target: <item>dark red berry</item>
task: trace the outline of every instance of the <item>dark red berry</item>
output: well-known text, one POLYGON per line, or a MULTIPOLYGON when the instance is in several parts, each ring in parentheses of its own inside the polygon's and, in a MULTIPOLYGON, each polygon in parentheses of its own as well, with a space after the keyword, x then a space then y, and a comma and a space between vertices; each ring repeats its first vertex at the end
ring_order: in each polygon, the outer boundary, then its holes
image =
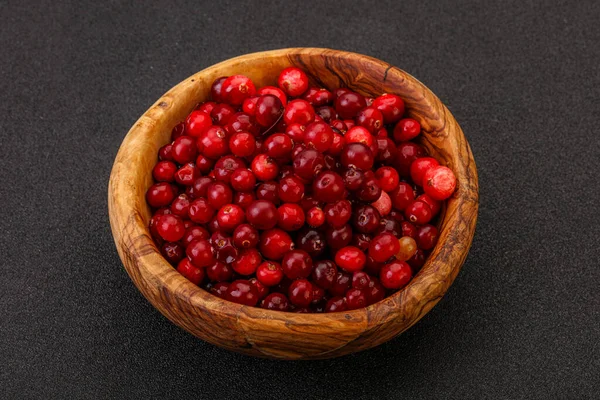
POLYGON ((273 95, 268 94, 260 97, 256 103, 255 117, 258 124, 264 127, 269 127, 273 125, 277 122, 281 115, 283 111, 283 107, 282 103, 279 98, 273 95))
POLYGON ((273 228, 277 223, 278 219, 277 210, 274 204, 271 202, 263 200, 255 200, 246 210, 246 218, 249 223, 258 229, 264 230, 273 228))
POLYGON ((352 246, 346 246, 336 252, 335 257, 335 261, 338 266, 344 270, 348 272, 352 272, 357 271, 363 269, 366 262, 366 257, 363 251, 356 247, 352 246))
POLYGON ((297 97, 303 94, 308 88, 309 83, 308 76, 300 69, 296 67, 288 67, 283 70, 280 74, 278 78, 278 85, 285 93, 291 97, 297 97))
POLYGON ((179 263, 176 270, 194 284, 199 285, 203 280, 205 276, 205 272, 203 268, 199 268, 194 265, 187 259, 182 259, 179 263))
POLYGON ((201 239, 193 242, 186 248, 186 253, 188 257, 195 266, 200 268, 208 266, 212 264, 216 261, 215 257, 215 253, 213 248, 208 240, 201 239))
POLYGON ((224 297, 228 300, 237 303, 250 306, 255 306, 259 300, 259 296, 257 291, 255 287, 247 280, 238 280, 231 282, 228 287, 224 297))
POLYGON ((146 200, 150 206, 156 208, 168 206, 172 202, 176 195, 175 192, 170 184, 165 182, 156 183, 151 186, 146 193, 146 200))
POLYGON ((311 274, 313 266, 312 259, 308 253, 302 250, 290 250, 284 256, 281 264, 284 273, 289 279, 306 278, 311 274))
POLYGON ((260 237, 259 248, 262 255, 271 260, 281 260, 285 254, 294 248, 292 240, 288 233, 275 227, 274 229, 270 229, 263 232, 260 237))
POLYGON ((388 289, 399 289, 405 286, 410 280, 412 276, 412 271, 410 267, 406 262, 398 261, 393 261, 382 268, 380 272, 380 281, 383 286, 388 289))
POLYGON ((261 308, 278 311, 288 311, 290 306, 288 298, 284 294, 280 293, 271 293, 264 298, 261 302, 261 308))
POLYGON ((293 282, 290 286, 289 291, 289 299, 291 303, 299 307, 308 307, 313 300, 313 286, 308 280, 304 279, 298 279, 293 282))
POLYGON ((373 258, 377 262, 384 262, 391 258, 399 251, 400 247, 398 240, 393 234, 389 233, 382 233, 373 238, 369 246, 369 256, 373 258))
POLYGON ((411 118, 406 118, 399 120, 394 129, 394 140, 397 142, 402 142, 411 140, 418 136, 421 130, 419 122, 411 118))
POLYGON ((392 94, 385 94, 374 99, 372 106, 373 107, 381 112, 383 116, 384 124, 390 124, 395 123, 403 116, 405 109, 405 105, 403 100, 399 96, 392 94))
POLYGON ((320 287, 324 289, 329 289, 333 284, 336 278, 338 270, 336 265, 332 261, 328 260, 322 260, 315 263, 313 271, 311 276, 313 281, 320 287))
POLYGON ((234 244, 237 248, 242 249, 249 248, 253 248, 257 246, 259 242, 259 233, 256 228, 248 224, 241 224, 235 228, 232 238, 234 244))

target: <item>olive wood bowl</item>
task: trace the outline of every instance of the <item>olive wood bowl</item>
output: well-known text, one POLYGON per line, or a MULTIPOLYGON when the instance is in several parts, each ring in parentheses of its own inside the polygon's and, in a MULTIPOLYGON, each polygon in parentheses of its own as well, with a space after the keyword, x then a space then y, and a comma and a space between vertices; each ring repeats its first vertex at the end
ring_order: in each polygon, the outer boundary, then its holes
POLYGON ((470 148, 459 126, 450 112, 430 90, 409 74, 380 60, 350 52, 312 48, 291 48, 243 55, 220 63, 203 70, 178 84, 154 103, 131 128, 120 147, 111 173, 108 192, 109 216, 116 247, 127 272, 139 290, 159 311, 174 323, 203 340, 227 349, 254 356, 284 359, 319 359, 335 357, 371 348, 390 340, 416 323, 440 300, 454 280, 465 260, 474 235, 478 206, 478 181, 476 167, 470 148), (439 218, 439 242, 421 270, 406 287, 389 297, 368 307, 351 311, 323 314, 301 314, 273 311, 233 303, 216 297, 188 281, 163 258, 150 236, 148 228, 151 211, 145 200, 145 192, 152 183, 152 168, 156 162, 158 149, 169 141, 172 127, 182 120, 200 102, 208 99, 212 82, 218 77, 239 74, 248 75, 258 86, 275 85, 280 70, 290 66, 300 67, 310 76, 311 82, 329 89, 347 87, 364 95, 375 96, 385 93, 395 93, 405 99, 407 115, 419 121, 422 126, 421 144, 433 156, 453 170, 457 178, 457 190, 447 202, 439 218))

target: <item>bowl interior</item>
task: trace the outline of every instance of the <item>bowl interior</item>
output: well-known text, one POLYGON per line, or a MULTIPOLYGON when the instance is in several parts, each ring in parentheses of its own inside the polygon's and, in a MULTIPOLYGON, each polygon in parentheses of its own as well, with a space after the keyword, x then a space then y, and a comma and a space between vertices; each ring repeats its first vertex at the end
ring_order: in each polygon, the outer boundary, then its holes
POLYGON ((238 57, 210 67, 185 80, 161 97, 134 125, 123 142, 114 165, 109 188, 109 210, 113 232, 119 253, 131 278, 153 305, 174 322, 203 339, 230 349, 256 355, 289 358, 324 358, 374 346, 393 337, 416 322, 434 306, 451 284, 463 263, 472 240, 477 212, 477 174, 470 149, 456 121, 435 95, 412 76, 379 60, 357 54, 324 49, 285 49, 238 57), (306 70, 313 84, 329 88, 347 87, 370 97, 393 92, 405 100, 408 115, 420 122, 423 129, 421 144, 443 164, 453 169, 458 178, 458 190, 448 201, 439 218, 440 237, 438 244, 421 270, 405 288, 380 302, 363 309, 331 314, 298 314, 272 311, 243 306, 220 299, 192 284, 179 274, 163 258, 150 237, 147 227, 151 214, 145 199, 145 192, 152 183, 151 169, 155 163, 158 149, 169 141, 172 127, 184 119, 198 103, 209 99, 210 87, 215 78, 237 74, 248 75, 258 86, 275 85, 278 74, 283 68, 294 65, 306 70))

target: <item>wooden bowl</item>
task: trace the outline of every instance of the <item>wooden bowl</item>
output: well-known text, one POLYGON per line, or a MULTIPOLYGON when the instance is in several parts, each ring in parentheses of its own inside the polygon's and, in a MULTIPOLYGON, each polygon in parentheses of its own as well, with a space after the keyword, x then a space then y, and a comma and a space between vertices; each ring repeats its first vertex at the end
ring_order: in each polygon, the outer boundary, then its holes
POLYGON ((475 163, 468 144, 459 126, 449 111, 429 89, 409 74, 382 61, 354 53, 324 49, 292 48, 245 55, 222 62, 197 73, 174 87, 156 102, 133 126, 122 143, 111 173, 108 195, 110 221, 117 250, 129 275, 142 294, 168 319, 201 339, 230 350, 255 356, 285 359, 318 359, 335 357, 370 348, 392 339, 422 318, 443 296, 457 275, 466 257, 474 235, 478 205, 478 181, 475 163), (421 123, 423 130, 421 144, 435 157, 454 171, 458 180, 457 191, 449 200, 439 219, 440 236, 438 244, 421 270, 405 288, 380 302, 363 309, 329 314, 300 314, 272 311, 232 303, 214 296, 188 281, 166 262, 153 242, 147 228, 151 214, 145 199, 145 192, 152 183, 152 168, 156 161, 158 149, 169 141, 172 127, 184 119, 196 104, 208 98, 212 81, 221 76, 245 74, 255 82, 257 87, 276 84, 278 73, 287 66, 298 66, 308 73, 313 83, 329 88, 346 87, 366 95, 375 96, 385 93, 394 93, 405 99, 408 115, 421 123))

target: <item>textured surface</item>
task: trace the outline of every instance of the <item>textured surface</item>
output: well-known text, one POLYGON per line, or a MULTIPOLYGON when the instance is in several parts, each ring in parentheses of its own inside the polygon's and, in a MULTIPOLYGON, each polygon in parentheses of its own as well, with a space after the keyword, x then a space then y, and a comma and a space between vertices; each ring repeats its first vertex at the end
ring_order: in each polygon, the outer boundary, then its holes
POLYGON ((3 261, 0 282, 0 387, 5 398, 55 397, 67 393, 76 398, 163 397, 198 398, 272 398, 287 390, 288 398, 540 398, 596 398, 600 388, 600 271, 599 228, 600 106, 600 2, 505 2, 494 4, 475 1, 443 5, 438 2, 364 2, 303 2, 297 7, 263 1, 237 6, 230 2, 150 4, 134 9, 113 3, 10 2, 0 3, 0 91, 5 99, 0 106, 1 183, 0 188, 0 252, 3 261), (469 139, 479 170, 481 202, 476 236, 467 263, 447 295, 423 320, 397 339, 368 352, 330 361, 285 363, 247 358, 203 343, 170 323, 139 294, 122 268, 111 237, 106 208, 106 191, 109 172, 120 142, 135 119, 168 88, 202 68, 239 54, 288 46, 323 46, 369 54, 405 69, 429 86, 451 110, 469 139))

